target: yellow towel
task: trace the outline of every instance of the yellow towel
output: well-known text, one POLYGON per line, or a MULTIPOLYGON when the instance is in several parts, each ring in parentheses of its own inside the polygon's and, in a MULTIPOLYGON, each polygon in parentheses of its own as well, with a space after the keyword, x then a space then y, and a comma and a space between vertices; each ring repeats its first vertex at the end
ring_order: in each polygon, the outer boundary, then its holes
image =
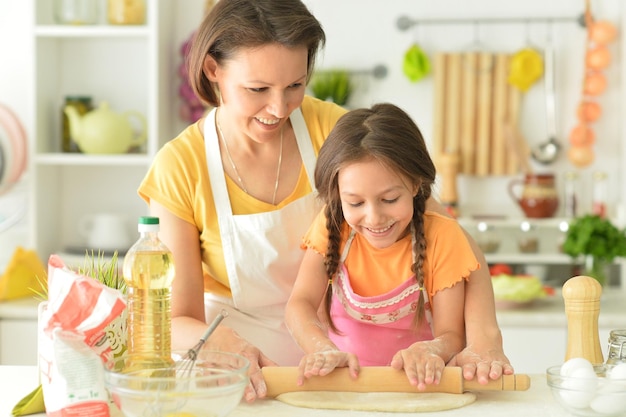
POLYGON ((12 416, 22 416, 31 414, 42 413, 46 411, 45 409, 43 392, 41 384, 38 387, 26 396, 15 405, 12 411, 12 416))
POLYGON ((36 296, 37 292, 45 294, 47 286, 47 272, 43 264, 34 250, 27 250, 21 247, 17 247, 4 273, 0 278, 0 301, 36 296))

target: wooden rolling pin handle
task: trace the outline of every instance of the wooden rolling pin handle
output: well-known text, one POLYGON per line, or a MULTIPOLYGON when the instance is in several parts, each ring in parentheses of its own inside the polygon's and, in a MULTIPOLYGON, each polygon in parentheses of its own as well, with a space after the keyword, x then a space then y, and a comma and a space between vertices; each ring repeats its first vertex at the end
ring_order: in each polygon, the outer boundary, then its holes
POLYGON ((357 380, 352 379, 349 374, 348 368, 338 368, 328 375, 308 378, 301 387, 296 384, 298 372, 298 367, 263 367, 262 371, 267 385, 267 397, 272 398, 283 393, 301 391, 332 391, 355 392, 427 392, 462 393, 466 391, 493 391, 512 390, 519 391, 528 389, 530 385, 529 377, 523 374, 511 375, 506 375, 496 380, 491 380, 485 385, 479 383, 475 380, 464 381, 460 367, 445 367, 439 385, 428 385, 425 391, 417 391, 417 388, 410 384, 404 371, 386 367, 363 367, 357 380))
POLYGON ((496 380, 491 380, 486 384, 481 384, 475 379, 468 381, 464 381, 464 391, 524 391, 530 389, 530 377, 525 374, 516 374, 512 375, 504 375, 496 380))
POLYGON ((587 359, 593 364, 600 364, 604 362, 599 340, 598 321, 600 309, 600 299, 602 291, 602 287, 596 279, 586 276, 576 276, 565 282, 562 289, 567 319, 567 345, 565 361, 576 357, 587 359))

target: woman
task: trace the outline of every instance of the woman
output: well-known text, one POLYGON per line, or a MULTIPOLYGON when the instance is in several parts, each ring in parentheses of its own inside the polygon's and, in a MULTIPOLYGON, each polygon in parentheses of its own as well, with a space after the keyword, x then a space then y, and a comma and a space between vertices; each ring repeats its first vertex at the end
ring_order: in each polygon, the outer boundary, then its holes
MULTIPOLYGON (((290 336, 283 322, 284 307, 293 285, 303 253, 299 248, 300 240, 320 209, 313 194, 312 179, 317 152, 340 116, 346 112, 341 107, 305 96, 305 87, 311 76, 318 51, 324 44, 325 36, 320 24, 300 0, 219 0, 199 27, 189 55, 190 82, 198 97, 215 109, 204 118, 188 127, 160 150, 139 189, 139 194, 150 206, 151 214, 161 218, 160 237, 173 253, 177 271, 172 290, 172 337, 174 348, 187 348, 194 345, 217 312, 224 308, 230 313, 206 344, 206 348, 241 353, 250 359, 251 388, 246 391, 245 398, 249 401, 265 396, 266 388, 259 367, 277 364, 296 364, 302 354, 290 336)), ((466 377, 474 377, 476 363, 485 362, 477 368, 479 380, 501 375, 504 363, 508 372, 513 372, 504 354, 495 315, 490 279, 484 262, 466 297, 474 299, 481 312, 478 317, 468 316, 468 329, 477 328, 467 339, 481 341, 459 358, 458 364, 468 364, 466 377), (480 327, 471 325, 480 318, 480 327)), ((436 210, 444 211, 440 205, 430 201, 436 210)))

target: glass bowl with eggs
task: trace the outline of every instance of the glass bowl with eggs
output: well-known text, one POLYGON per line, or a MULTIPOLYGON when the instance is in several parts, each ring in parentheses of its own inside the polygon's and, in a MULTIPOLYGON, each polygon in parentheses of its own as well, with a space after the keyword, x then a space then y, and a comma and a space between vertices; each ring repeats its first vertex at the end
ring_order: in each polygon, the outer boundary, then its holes
POLYGON ((613 366, 605 365, 593 365, 588 360, 581 358, 571 358, 562 365, 547 368, 547 382, 557 402, 571 414, 586 417, 617 417, 626 415, 626 363, 621 363, 613 366))

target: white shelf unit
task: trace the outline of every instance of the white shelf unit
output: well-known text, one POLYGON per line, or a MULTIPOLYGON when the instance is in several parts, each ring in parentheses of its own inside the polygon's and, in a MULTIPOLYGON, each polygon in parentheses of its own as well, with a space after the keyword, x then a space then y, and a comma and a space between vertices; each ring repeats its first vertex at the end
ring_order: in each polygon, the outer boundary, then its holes
MULTIPOLYGON (((559 266, 574 270, 576 266, 583 263, 582 259, 573 259, 568 255, 561 252, 560 246, 564 240, 566 231, 570 219, 557 217, 549 218, 524 218, 510 217, 508 218, 460 218, 459 222, 477 241, 480 234, 478 227, 479 223, 484 223, 490 227, 490 233, 500 242, 497 250, 491 253, 485 253, 485 258, 489 264, 502 263, 527 266, 559 266), (521 227, 522 223, 527 223, 532 227, 531 235, 539 240, 539 251, 532 253, 524 253, 519 250, 518 241, 530 232, 524 232, 521 227)), ((616 259, 614 263, 619 269, 620 287, 626 291, 626 259, 616 259)), ((562 276, 563 280, 570 277, 562 276)))
POLYGON ((31 240, 44 262, 50 254, 62 252, 69 247, 78 248, 85 243, 78 229, 79 219, 88 214, 104 212, 123 214, 127 219, 129 232, 135 233, 136 217, 147 213, 147 206, 137 195, 136 190, 157 150, 172 137, 170 102, 172 65, 169 61, 170 23, 172 2, 168 0, 146 0, 146 24, 133 26, 110 25, 105 22, 105 0, 99 0, 100 18, 98 24, 78 26, 54 24, 51 0, 31 0, 33 13, 32 43, 34 58, 32 110, 34 122, 29 126, 30 138, 32 183, 31 240), (105 100, 116 113, 135 109, 145 116, 147 125, 147 141, 137 152, 117 155, 91 155, 79 153, 63 153, 61 149, 62 109, 64 98, 69 95, 91 95, 94 108, 105 100))
POLYGON ((460 218, 459 223, 478 241, 484 239, 496 241, 499 247, 492 252, 484 251, 488 262, 503 262, 522 263, 526 261, 540 261, 545 263, 566 264, 571 263, 571 258, 560 251, 560 246, 565 236, 564 232, 567 228, 569 223, 567 218, 521 218, 512 217, 508 218, 460 218), (533 253, 522 253, 518 246, 518 240, 525 238, 534 238, 538 239, 538 250, 533 253), (521 227, 524 222, 532 229, 527 232, 522 231, 521 227), (481 223, 489 229, 486 233, 479 230, 481 223))

